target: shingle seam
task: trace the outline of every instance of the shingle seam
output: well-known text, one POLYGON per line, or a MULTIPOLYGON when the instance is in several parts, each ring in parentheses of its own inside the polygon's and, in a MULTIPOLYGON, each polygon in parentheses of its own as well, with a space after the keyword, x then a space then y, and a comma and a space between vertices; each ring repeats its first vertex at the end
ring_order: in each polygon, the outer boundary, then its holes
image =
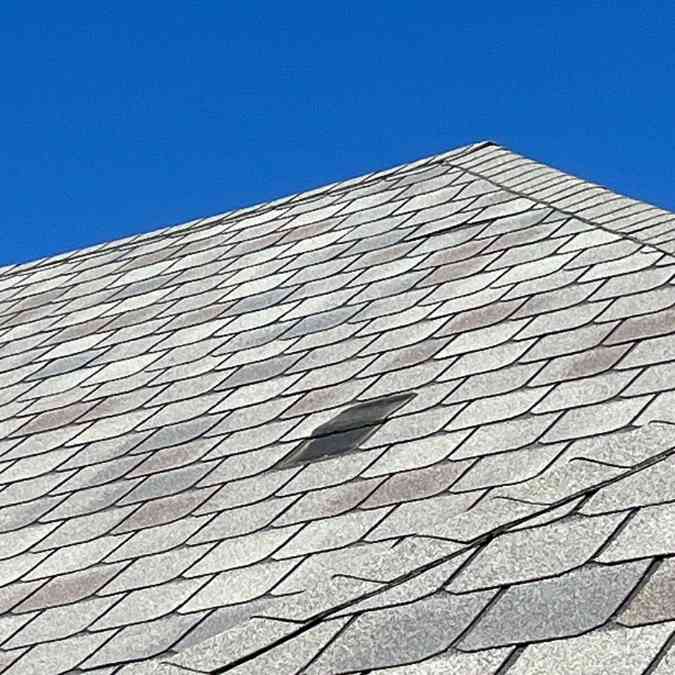
MULTIPOLYGON (((465 639, 490 610, 504 596, 511 586, 511 584, 506 584, 496 589, 493 596, 488 602, 468 624, 462 631, 453 641, 450 646, 457 648, 460 643, 465 639)), ((468 567, 473 559, 475 559, 484 548, 476 547, 476 551, 469 558, 460 568, 468 567)), ((479 592, 493 590, 493 588, 485 588, 478 589, 479 592)), ((462 595, 464 594, 451 593, 454 595, 462 595)), ((476 588, 474 590, 470 592, 476 592, 476 588)), ((445 585, 451 580, 448 580, 445 585)))
POLYGON ((381 587, 317 613, 309 618, 295 630, 276 640, 260 648, 211 671, 211 675, 220 675, 269 651, 274 648, 290 641, 314 627, 334 614, 397 586, 466 553, 474 548, 483 546, 513 527, 521 524, 554 510, 579 498, 595 492, 663 461, 675 453, 675 447, 640 462, 621 474, 598 482, 589 487, 584 488, 562 498, 533 514, 529 514, 500 525, 468 542, 463 548, 419 566, 391 580, 381 587))
MULTIPOLYGON (((330 647, 333 644, 338 640, 357 619, 359 615, 356 615, 349 618, 344 624, 310 659, 304 666, 297 671, 297 675, 301 675, 303 673, 313 664, 319 661, 321 655, 327 651, 330 647)), ((372 672, 369 670, 365 671, 366 673, 372 672)))
MULTIPOLYGON (((655 556, 652 561, 642 576, 609 618, 608 621, 614 622, 626 627, 631 627, 620 622, 618 618, 624 609, 628 608, 641 591, 648 583, 653 575, 656 573, 662 562, 664 556, 655 556)), ((618 535, 620 531, 624 529, 637 511, 637 509, 630 517, 625 519, 618 529, 614 534, 614 538, 618 535)), ((620 565, 626 561, 618 561, 611 564, 620 565)), ((592 558, 596 558, 600 553, 599 550, 592 558)), ((610 539, 608 539, 605 545, 610 545, 610 539)))
POLYGON ((508 675, 509 670, 514 666, 516 662, 527 647, 527 645, 519 645, 509 654, 505 660, 494 674, 495 675, 508 675))
POLYGON ((650 675, 655 672, 671 650, 671 649, 675 648, 675 630, 665 642, 662 647, 648 666, 642 675, 650 675))
MULTIPOLYGON (((615 234, 622 238, 643 246, 650 246, 675 259, 674 254, 656 244, 638 237, 633 234, 609 227, 610 223, 601 223, 596 220, 590 219, 556 205, 556 200, 550 199, 544 199, 509 186, 507 182, 500 182, 498 178, 487 176, 474 168, 466 168, 456 164, 451 160, 447 160, 447 163, 455 168, 462 169, 471 175, 486 181, 519 197, 525 198, 553 209, 569 217, 593 226, 608 233, 615 234)), ((612 194, 616 194, 607 188, 593 184, 580 181, 588 187, 582 189, 589 189, 593 187, 599 187, 606 190, 612 194)), ((545 166, 534 160, 526 160, 532 163, 533 167, 545 166)), ((503 147, 503 149, 515 158, 521 157, 503 147)), ((559 172, 562 176, 568 176, 563 172, 559 172)), ((617 194, 617 199, 623 196, 617 194)))

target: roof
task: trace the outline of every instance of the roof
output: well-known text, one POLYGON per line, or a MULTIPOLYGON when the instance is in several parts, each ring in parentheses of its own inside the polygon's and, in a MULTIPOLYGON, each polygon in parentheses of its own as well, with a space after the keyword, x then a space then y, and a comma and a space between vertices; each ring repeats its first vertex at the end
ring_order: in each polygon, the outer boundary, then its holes
POLYGON ((550 169, 491 143, 479 143, 404 166, 246 209, 0 271, 0 671, 7 675, 70 673, 141 675, 308 673, 575 675, 595 673, 668 675, 675 667, 675 520, 675 215, 550 169))

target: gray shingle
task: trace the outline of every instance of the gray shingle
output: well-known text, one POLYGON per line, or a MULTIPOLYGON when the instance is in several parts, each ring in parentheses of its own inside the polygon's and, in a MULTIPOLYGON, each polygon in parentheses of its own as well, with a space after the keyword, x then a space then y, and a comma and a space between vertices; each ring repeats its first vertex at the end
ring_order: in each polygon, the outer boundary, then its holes
POLYGON ((641 270, 655 263, 664 254, 659 251, 649 252, 646 248, 621 258, 610 261, 600 262, 593 265, 582 277, 583 281, 620 275, 641 270))
POLYGON ((434 434, 425 438, 420 439, 390 446, 382 456, 363 473, 364 477, 379 476, 406 470, 415 469, 434 464, 447 457, 455 450, 468 435, 468 431, 434 434))
POLYGON ((675 509, 672 504, 660 504, 656 506, 642 508, 596 558, 600 562, 613 562, 658 555, 669 555, 675 552, 675 509))
POLYGON ((641 561, 614 567, 587 566, 557 578, 534 581, 508 588, 479 620, 469 633, 458 645, 461 649, 475 650, 511 644, 574 636, 600 626, 612 615, 637 584, 647 569, 649 562, 641 561), (540 620, 545 615, 546 621, 540 620))
POLYGON ((4 644, 3 648, 10 649, 36 643, 62 639, 76 634, 84 630, 116 602, 118 598, 93 598, 65 606, 48 609, 42 612, 4 644))
POLYGON ((533 344, 533 339, 515 342, 509 342, 483 350, 464 354, 445 371, 441 379, 453 379, 500 369, 512 364, 524 354, 533 344))
POLYGON ((619 395, 628 384, 635 377, 636 371, 611 371, 605 374, 596 376, 591 380, 580 380, 561 383, 550 392, 533 410, 536 413, 546 412, 567 409, 585 405, 593 404, 612 399, 619 395))
POLYGON ((164 497, 144 503, 143 505, 116 528, 116 532, 122 533, 169 523, 183 518, 191 513, 215 491, 213 488, 203 488, 188 491, 174 496, 164 497))
MULTIPOLYGON (((452 486, 452 492, 458 492, 484 489, 495 486, 512 484, 528 480, 543 471, 563 449, 563 445, 554 444, 545 446, 537 446, 512 452, 505 452, 483 456, 452 486)), ((459 464, 469 464, 469 462, 459 464)))
POLYGON ((613 514, 594 518, 568 518, 553 524, 505 533, 490 542, 450 584, 447 589, 452 592, 465 592, 481 588, 502 586, 559 575, 586 563, 614 532, 625 518, 625 514, 613 514))
POLYGON ((188 538, 209 520, 208 516, 192 516, 168 523, 164 525, 158 525, 137 531, 118 548, 105 559, 109 561, 125 560, 169 550, 184 543, 188 538))
POLYGON ((357 617, 337 640, 331 644, 309 668, 307 673, 343 672, 383 667, 423 659, 444 650, 470 623, 489 601, 493 594, 488 592, 460 598, 448 596, 438 596, 422 600, 417 603, 369 612, 357 617))
MULTIPOLYGON (((666 649, 665 654, 662 654, 660 660, 659 658, 655 669, 649 675, 668 675, 668 673, 672 671, 675 666, 675 651, 673 650, 672 641, 666 649)), ((652 632, 651 627, 647 627, 635 629, 634 630, 641 633, 649 631, 650 633, 652 632)), ((663 628, 665 634, 667 626, 666 624, 663 628)), ((661 628, 661 626, 657 626, 656 628, 661 628)))
POLYGON ((246 662, 230 670, 234 675, 265 675, 271 672, 288 673, 295 672, 315 657, 320 651, 344 626, 346 619, 331 619, 302 633, 293 639, 291 650, 284 644, 266 651, 251 661, 246 662))
POLYGON ((222 667, 228 663, 245 657, 258 651, 293 631, 292 625, 286 622, 260 618, 256 617, 219 635, 204 641, 185 651, 171 657, 170 662, 192 670, 197 669, 202 672, 222 667), (223 656, 226 651, 228 656, 223 656))
POLYGON ((209 436, 214 435, 218 436, 218 444, 206 455, 205 459, 224 456, 258 448, 276 442, 298 423, 297 419, 272 422, 288 409, 295 402, 301 398, 297 395, 289 397, 280 398, 238 409, 227 414, 220 421, 207 432, 209 436), (229 432, 227 438, 222 437, 229 432))
POLYGON ((630 396, 637 396, 643 394, 664 391, 670 389, 673 381, 675 381, 675 362, 669 362, 648 367, 641 371, 637 378, 626 388, 625 395, 630 396))
POLYGON ((186 580, 182 579, 166 583, 158 587, 150 587, 132 591, 123 596, 120 601, 93 624, 92 628, 96 630, 128 625, 132 623, 145 622, 161 617, 173 611, 199 589, 204 583, 205 579, 194 579, 186 580))
MULTIPOLYGON (((519 449, 536 443, 545 431, 558 417, 554 414, 534 415, 489 424, 489 418, 483 421, 480 415, 475 416, 475 423, 479 425, 471 435, 452 455, 453 460, 483 456, 488 454, 519 449)), ((505 399, 507 407, 512 403, 518 403, 522 397, 505 399)), ((481 413, 485 407, 481 405, 478 409, 481 413)), ((486 397, 485 401, 494 400, 495 396, 491 399, 486 397)))
MULTIPOLYGON (((614 673, 622 675, 647 672, 647 668, 668 638, 673 626, 663 625, 632 629, 615 627, 576 637, 537 644, 529 645, 509 670, 516 675, 585 675, 607 673, 614 673)), ((669 671, 657 669, 649 673, 664 675, 669 671)))
POLYGON ((0 468, 0 482, 7 484, 39 476, 52 471, 65 461, 74 453, 74 449, 63 449, 61 450, 54 450, 34 456, 21 458, 11 464, 5 466, 4 470, 0 468))
POLYGON ((399 505, 384 518, 367 536, 367 540, 373 541, 406 535, 421 535, 444 538, 453 538, 453 517, 469 509, 481 494, 480 492, 463 494, 441 495, 423 500, 404 503, 399 505))
POLYGON ((157 450, 146 454, 135 455, 136 460, 142 459, 129 474, 129 477, 143 476, 181 467, 193 463, 200 459, 222 439, 217 438, 203 438, 191 442, 157 450))
POLYGON ((508 302, 497 302, 481 307, 460 312, 453 317, 438 333, 441 334, 461 333, 487 327, 503 321, 510 317, 522 303, 522 299, 508 302))
POLYGON ((476 653, 464 653, 456 651, 440 655, 418 663, 403 666, 371 671, 372 675, 496 675, 502 664, 506 661, 512 650, 508 648, 487 650, 476 653))
POLYGON ((222 572, 214 577, 181 608, 181 612, 190 613, 201 609, 224 606, 247 602, 266 594, 270 590, 299 563, 295 560, 286 560, 282 561, 271 561, 252 566, 233 569, 222 572))
POLYGON ((634 424, 641 425, 654 421, 671 423, 675 422, 675 412, 673 409, 673 403, 675 399, 675 392, 670 391, 660 393, 653 399, 636 420, 634 424))
POLYGON ((619 298, 627 294, 636 292, 636 290, 643 291, 647 291, 661 286, 667 282, 673 275, 672 268, 661 269, 656 267, 625 275, 609 278, 593 296, 597 299, 612 298, 616 297, 619 298))
POLYGON ((552 333, 541 338, 522 360, 527 361, 542 360, 592 349, 598 346, 617 324, 615 322, 599 325, 594 324, 556 333, 552 333))
POLYGON ((99 595, 117 594, 131 590, 163 584, 176 578, 186 570, 197 560, 207 553, 211 546, 207 545, 177 548, 163 553, 155 554, 136 559, 118 575, 98 591, 99 595))
MULTIPOLYGON (((147 659, 165 652, 194 626, 203 617, 201 613, 185 616, 175 615, 139 624, 127 626, 120 631, 83 664, 86 669, 135 660, 147 659)), ((94 634, 109 636, 111 631, 94 634)))
POLYGON ((20 632, 23 626, 32 619, 35 618, 35 614, 28 614, 21 616, 12 615, 1 617, 0 620, 0 644, 11 643, 11 639, 7 640, 12 636, 18 632, 20 632))
POLYGON ((209 612, 206 617, 177 643, 173 649, 180 653, 196 645, 222 633, 238 625, 246 622, 253 616, 260 615, 265 608, 270 604, 271 599, 262 599, 243 604, 223 607, 209 612))
POLYGON ((63 471, 58 473, 50 473, 45 475, 11 484, 5 487, 0 493, 0 506, 7 506, 30 501, 42 497, 51 490, 72 475, 74 472, 63 471))
POLYGON ((204 462, 197 464, 193 464, 182 468, 170 469, 149 476, 121 499, 117 503, 124 505, 135 503, 158 497, 163 497, 181 492, 193 486, 210 470, 215 467, 216 462, 204 462))
MULTIPOLYGON (((341 514, 356 507, 380 484, 381 480, 371 480, 349 482, 339 486, 329 487, 307 493, 275 520, 275 526, 285 525, 310 520, 325 518, 341 514)), ((274 500, 283 502, 283 500, 274 500)))
POLYGON ((227 539, 219 544, 186 572, 186 576, 195 576, 213 573, 251 565, 266 559, 285 544, 299 530, 299 526, 293 525, 287 527, 268 529, 250 534, 227 539))
POLYGON ((322 488, 343 483, 356 477, 382 453, 382 448, 369 451, 361 451, 308 464, 295 476, 289 482, 287 473, 279 485, 285 483, 278 492, 279 495, 289 495, 317 488, 322 488))
POLYGON ((159 408, 153 408, 139 412, 138 426, 140 430, 153 429, 196 419, 211 411, 222 401, 226 394, 218 392, 167 404, 159 408))
POLYGON ((57 450, 74 437, 86 427, 86 425, 71 425, 63 429, 57 429, 35 434, 26 438, 9 452, 3 453, 3 460, 34 456, 52 450, 57 450))
POLYGON ((89 443, 122 435, 134 430, 154 413, 150 410, 139 410, 132 412, 127 412, 123 414, 100 419, 94 422, 75 437, 69 442, 81 444, 89 443))
POLYGON ((301 470, 299 466, 294 468, 276 471, 259 476, 252 476, 231 481, 220 489, 197 510, 198 514, 211 512, 251 504, 265 499, 286 483, 301 470))
POLYGON ((444 358, 453 355, 488 349, 506 342, 518 334, 524 328, 528 321, 526 318, 518 321, 505 321, 495 325, 464 332, 456 336, 449 345, 435 355, 435 358, 444 358))
POLYGON ((84 570, 100 562, 115 548, 124 542, 125 536, 105 536, 91 541, 57 549, 26 575, 25 579, 29 580, 65 574, 72 571, 84 570))
POLYGON ((611 401, 568 410, 563 415, 544 436, 542 440, 546 442, 553 442, 593 435, 614 431, 628 425, 650 401, 649 395, 635 398, 611 401))
POLYGON ((368 597, 359 600, 343 611, 350 614, 356 612, 367 611, 411 603, 439 592, 444 585, 467 560, 470 556, 471 551, 458 551, 450 559, 423 570, 414 570, 411 575, 400 583, 382 587, 368 597))
MULTIPOLYGON (((608 343, 621 343, 632 340, 643 340, 635 349, 641 348, 644 343, 653 341, 643 339, 667 334, 671 332, 675 315, 675 308, 654 313, 625 319, 613 333, 608 338, 608 343)), ((649 359, 649 349, 655 345, 651 345, 643 351, 639 351, 635 356, 649 359)), ((665 346, 668 338, 673 336, 666 336, 660 341, 668 352, 672 353, 672 347, 665 346)), ((656 337, 653 342, 657 342, 656 337)))
MULTIPOLYGON (((64 426, 79 421, 86 421, 85 414, 96 404, 93 402, 79 402, 60 407, 56 410, 49 410, 34 417, 21 427, 16 433, 27 434, 37 433, 64 426)), ((28 420, 24 418, 14 421, 18 422, 17 427, 28 420)))
POLYGON ((72 492, 62 503, 42 518, 46 520, 59 520, 92 513, 110 507, 135 486, 140 479, 117 481, 91 488, 81 488, 77 491, 72 492))
POLYGON ((149 353, 113 362, 96 371, 92 376, 87 379, 87 384, 97 384, 129 376, 139 372, 143 370, 159 358, 162 355, 158 353, 149 353))
POLYGON ((349 381, 329 386, 325 388, 312 390, 305 394, 284 413, 283 417, 294 417, 300 415, 306 415, 310 413, 350 403, 373 383, 375 378, 365 378, 359 380, 349 381))
POLYGON ((613 434, 577 440, 570 448, 569 456, 584 458, 621 467, 631 467, 657 455, 662 455, 675 446, 675 430, 671 424, 653 422, 644 426, 629 430, 625 429, 613 434))
POLYGON ((25 583, 14 583, 3 587, 0 591, 0 612, 4 615, 21 603, 26 597, 35 591, 43 583, 39 581, 25 583))
POLYGON ((444 428, 451 430, 466 428, 512 418, 528 412, 549 390, 546 386, 537 388, 523 389, 515 392, 493 396, 492 398, 472 401, 465 407, 444 428))
POLYGON ((618 618, 619 622, 631 626, 664 621, 671 621, 675 616, 675 568, 673 558, 663 560, 647 581, 630 600, 627 607, 621 612, 618 618))
POLYGON ((442 462, 425 468, 402 472, 389 477, 382 485, 363 502, 362 508, 375 508, 386 505, 402 503, 408 501, 422 499, 433 496, 445 490, 466 470, 470 462, 442 462))
POLYGON ((283 444, 278 442, 276 445, 265 447, 258 450, 252 450, 228 456, 203 480, 203 484, 207 485, 220 484, 246 477, 254 476, 262 473, 276 464, 291 451, 295 448, 296 443, 283 444))
MULTIPOLYGON (((275 519, 277 515, 286 509, 296 500, 292 497, 267 500, 259 503, 227 510, 220 513, 189 540, 191 544, 203 542, 209 542, 251 533, 267 526, 275 519)), ((212 507, 208 503, 202 507, 203 511, 212 507)), ((228 490, 228 484, 223 490, 228 490)), ((283 524, 278 520, 276 524, 283 524)))
POLYGON ((640 293, 628 294, 614 300, 599 319, 610 321, 645 314, 653 313, 671 307, 675 302, 675 289, 672 285, 666 287, 640 293))
POLYGON ((33 550, 43 550, 51 548, 57 548, 97 538, 108 533, 129 514, 132 509, 129 507, 125 508, 106 509, 100 512, 79 517, 72 517, 59 524, 54 522, 50 526, 59 526, 36 545, 33 550))
MULTIPOLYGON (((123 568, 122 564, 106 564, 93 566, 84 570, 54 577, 44 584, 42 580, 33 583, 43 584, 38 590, 16 607, 17 611, 26 612, 53 607, 68 605, 90 597, 103 586, 123 568)), ((32 584, 22 584, 22 586, 32 586, 32 584)))
POLYGON ((347 514, 310 522, 287 543, 275 553, 274 557, 279 559, 314 553, 319 551, 340 548, 359 540, 383 518, 389 511, 388 507, 363 512, 357 511, 347 514))
POLYGON ((665 460, 624 477, 620 480, 604 487, 594 494, 584 506, 584 511, 588 513, 599 513, 619 508, 626 509, 635 506, 654 504, 671 500, 672 494, 671 473, 675 464, 675 455, 669 455, 665 460))
MULTIPOLYGON (((147 455, 140 454, 121 457, 94 463, 96 459, 105 460, 110 445, 95 444, 88 446, 92 451, 88 458, 82 457, 84 453, 79 451, 59 468, 78 466, 78 460, 89 465, 84 466, 71 477, 54 490, 54 494, 61 494, 100 486, 104 486, 99 492, 93 492, 88 494, 100 494, 106 491, 105 484, 126 477, 147 455)), ((126 439, 113 444, 112 451, 123 451, 128 447, 126 439)), ((127 488, 132 487, 134 483, 130 482, 125 484, 127 488)), ((136 444, 141 440, 137 437, 136 444)))
POLYGON ((66 673, 74 668, 95 651, 110 638, 112 631, 106 631, 75 636, 52 643, 45 643, 35 646, 29 650, 4 673, 8 675, 22 675, 26 673, 39 673, 43 672, 60 673, 66 673))
POLYGON ((619 345, 611 347, 602 346, 571 354, 557 357, 548 362, 532 381, 533 385, 549 383, 592 376, 606 371, 616 364, 632 345, 619 345))
POLYGON ((361 447, 369 448, 387 444, 421 438, 439 431, 449 423, 457 414, 461 406, 456 405, 452 406, 437 406, 425 411, 388 419, 374 434, 363 443, 361 447))

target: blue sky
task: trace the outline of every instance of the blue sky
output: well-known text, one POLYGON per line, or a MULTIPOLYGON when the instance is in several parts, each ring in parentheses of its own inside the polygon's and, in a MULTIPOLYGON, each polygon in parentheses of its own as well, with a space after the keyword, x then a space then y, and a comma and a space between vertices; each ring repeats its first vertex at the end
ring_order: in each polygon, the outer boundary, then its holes
POLYGON ((415 159, 473 141, 491 139, 527 155, 628 194, 674 210, 675 3, 654 1, 475 3, 435 2, 189 2, 23 2, 8 0, 0 5, 0 126, 3 135, 0 145, 0 264, 28 260, 246 205, 415 159))

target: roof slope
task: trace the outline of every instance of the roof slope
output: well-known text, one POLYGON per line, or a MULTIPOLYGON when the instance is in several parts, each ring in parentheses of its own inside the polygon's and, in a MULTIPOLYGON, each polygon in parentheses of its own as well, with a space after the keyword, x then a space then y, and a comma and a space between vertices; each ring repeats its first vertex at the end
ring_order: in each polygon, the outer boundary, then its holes
POLYGON ((10 674, 83 672, 103 674, 260 673, 504 674, 672 673, 675 660, 675 515, 675 216, 571 177, 488 143, 481 143, 407 165, 248 209, 0 271, 0 672, 10 674))

